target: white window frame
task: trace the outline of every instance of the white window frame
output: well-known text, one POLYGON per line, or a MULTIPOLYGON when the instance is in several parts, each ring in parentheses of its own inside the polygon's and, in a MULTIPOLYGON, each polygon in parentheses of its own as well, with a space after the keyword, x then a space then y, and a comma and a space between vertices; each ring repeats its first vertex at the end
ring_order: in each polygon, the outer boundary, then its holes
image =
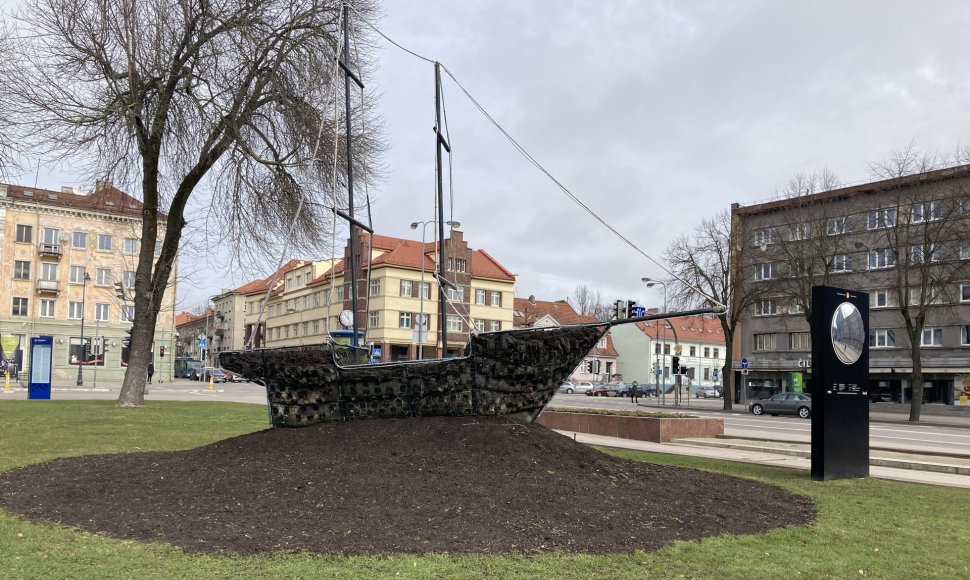
POLYGON ((414 284, 412 280, 406 280, 402 279, 400 282, 400 297, 413 297, 414 284))
POLYGON ((942 219, 942 203, 939 201, 930 201, 928 202, 922 202, 914 204, 911 209, 911 223, 923 223, 929 221, 936 221, 942 219))
POLYGON ((897 213, 895 208, 882 209, 872 210, 868 212, 867 229, 870 230, 884 229, 896 226, 896 219, 897 213))
POLYGON ((86 268, 83 266, 70 266, 70 282, 77 284, 84 284, 84 277, 86 273, 86 268))
MULTIPOLYGON (((489 320, 489 332, 496 332, 501 331, 501 321, 497 320, 489 320)), ((602 348, 604 347, 599 347, 602 348)))
POLYGON ((380 311, 370 311, 368 314, 368 328, 375 328, 379 327, 380 323, 380 311))
POLYGON ((370 281, 369 292, 369 296, 381 296, 381 285, 382 278, 375 278, 370 281))
POLYGON ((54 263, 42 262, 41 273, 41 279, 48 281, 57 281, 57 276, 58 264, 54 263))
POLYGON ((772 333, 760 333, 758 334, 754 334, 754 350, 760 352, 768 352, 777 350, 776 345, 776 334, 772 333))
POLYGON ((447 332, 463 332, 464 327, 463 322, 460 316, 454 315, 448 315, 446 325, 447 323, 447 332))
POLYGON ((464 289, 461 285, 454 288, 447 286, 446 289, 446 294, 448 299, 455 302, 462 302, 464 299, 464 289))
POLYGON ((755 265, 756 270, 755 275, 756 281, 762 281, 774 279, 778 276, 778 262, 764 262, 755 265))
POLYGON ((120 310, 119 321, 123 323, 129 323, 133 322, 134 317, 135 313, 135 309, 133 305, 121 305, 120 310))
POLYGON ((484 319, 475 319, 474 321, 474 325, 477 332, 481 333, 485 332, 485 323, 484 319))
MULTIPOLYGON (((912 264, 920 264, 924 263, 924 250, 923 245, 912 245, 912 264)), ((930 260, 932 264, 940 261, 942 257, 942 250, 935 244, 930 244, 929 246, 930 260)))
POLYGON ((29 298, 25 297, 12 297, 11 308, 11 316, 28 316, 29 312, 29 298))
POLYGON ((75 231, 72 234, 72 248, 77 249, 87 249, 87 232, 75 231))
POLYGON ((851 256, 845 254, 833 255, 831 267, 831 272, 836 273, 847 272, 851 272, 853 265, 851 256))
POLYGON ((399 312, 399 324, 398 328, 408 329, 412 328, 412 319, 413 321, 412 313, 408 312, 399 312))
POLYGON ((42 299, 40 301, 40 316, 46 318, 52 318, 55 316, 56 300, 42 299))
POLYGON ((137 255, 138 251, 138 238, 123 238, 123 253, 127 255, 137 255))
POLYGON ((13 279, 29 280, 30 278, 31 262, 27 260, 14 260, 14 272, 13 279))
POLYGON ((96 285, 103 286, 109 286, 112 284, 112 280, 111 269, 107 268, 98 268, 96 272, 96 285))
POLYGON ((810 332, 801 331, 803 332, 793 332, 789 334, 789 346, 790 350, 811 350, 811 343, 810 332))
POLYGON ((970 283, 964 283, 960 285, 960 302, 970 302, 970 283))
POLYGON ((895 334, 893 329, 870 329, 869 344, 870 348, 895 348, 895 334))
POLYGON ((33 236, 32 235, 32 225, 24 224, 17 224, 15 241, 21 243, 32 243, 33 236))
POLYGON ((774 227, 765 227, 767 228, 762 228, 755 231, 754 244, 757 247, 768 246, 777 243, 778 237, 777 229, 774 227))
POLYGON ((424 299, 429 299, 431 291, 431 282, 426 282, 422 283, 418 282, 419 294, 419 298, 424 299))
POLYGON ((848 216, 839 216, 841 217, 832 218, 828 220, 826 228, 827 235, 831 236, 844 234, 851 231, 851 221, 848 216))
POLYGON ((124 271, 122 278, 123 287, 129 289, 134 289, 136 280, 136 273, 133 271, 124 271))
POLYGON ((81 320, 83 313, 83 302, 78 302, 70 301, 69 304, 68 315, 68 319, 77 320, 81 320))
POLYGON ((885 249, 874 249, 869 251, 868 258, 868 267, 870 270, 891 268, 896 266, 896 260, 895 251, 891 248, 885 249))
POLYGON ((491 291, 491 306, 496 307, 501 307, 502 297, 502 293, 499 291, 491 291))
POLYGON ((478 305, 485 305, 486 301, 486 289, 475 289, 475 303, 478 305))
POLYGON ((100 251, 111 251, 113 243, 112 236, 107 234, 98 234, 98 245, 97 249, 100 251))
POLYGON ((798 223, 791 226, 791 241, 798 241, 810 239, 811 235, 811 225, 807 223, 798 223))
POLYGON ((762 316, 773 316, 778 314, 777 309, 777 304, 775 299, 765 299, 755 302, 755 316, 761 317, 762 316))
POLYGON ((107 303, 95 303, 95 320, 100 321, 110 321, 110 305, 107 303))
POLYGON ((926 327, 922 329, 921 338, 921 347, 939 347, 943 346, 943 327, 926 327))
POLYGON ((961 326, 961 346, 970 346, 970 324, 961 326))

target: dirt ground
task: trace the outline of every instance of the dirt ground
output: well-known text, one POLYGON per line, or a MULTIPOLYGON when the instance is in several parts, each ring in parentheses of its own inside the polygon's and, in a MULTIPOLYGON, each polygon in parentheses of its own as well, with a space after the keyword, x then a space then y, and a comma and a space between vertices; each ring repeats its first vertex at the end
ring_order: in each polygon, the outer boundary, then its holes
POLYGON ((629 553, 636 549, 653 550, 673 541, 723 534, 749 534, 812 521, 816 510, 809 500, 760 483, 699 471, 617 459, 538 425, 520 423, 504 418, 441 417, 332 423, 297 429, 273 429, 237 437, 187 451, 117 454, 62 459, 0 473, 0 508, 33 520, 51 521, 125 539, 166 542, 193 552, 227 552, 302 551, 335 554, 446 553, 534 553, 553 550, 596 553, 629 553))

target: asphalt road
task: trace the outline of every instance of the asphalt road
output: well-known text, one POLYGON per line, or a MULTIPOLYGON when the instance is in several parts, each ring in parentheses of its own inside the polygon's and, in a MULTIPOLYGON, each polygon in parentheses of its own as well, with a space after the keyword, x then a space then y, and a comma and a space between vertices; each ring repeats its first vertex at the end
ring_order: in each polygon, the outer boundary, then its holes
MULTIPOLYGON (((970 456, 970 418, 951 420, 952 425, 914 424, 905 421, 905 415, 879 414, 870 415, 870 446, 938 453, 952 453, 970 456)), ((668 396, 665 410, 689 412, 696 415, 722 417, 725 423, 725 435, 793 442, 810 442, 811 421, 792 417, 753 416, 738 404, 732 412, 722 411, 722 399, 692 399, 675 407, 672 397, 668 396)), ((208 384, 184 380, 150 385, 146 400, 196 400, 227 401, 266 405, 265 388, 252 382, 216 384, 209 391, 208 384)), ((585 408, 656 410, 657 398, 640 397, 641 406, 634 406, 628 398, 590 397, 579 394, 556 394, 550 406, 585 408)), ((119 384, 102 385, 95 390, 89 382, 84 390, 75 389, 73 385, 53 388, 52 399, 113 399, 118 397, 119 384)), ((25 390, 15 390, 9 393, 0 393, 0 400, 28 398, 25 390)), ((924 415, 925 422, 930 423, 939 418, 924 415)))

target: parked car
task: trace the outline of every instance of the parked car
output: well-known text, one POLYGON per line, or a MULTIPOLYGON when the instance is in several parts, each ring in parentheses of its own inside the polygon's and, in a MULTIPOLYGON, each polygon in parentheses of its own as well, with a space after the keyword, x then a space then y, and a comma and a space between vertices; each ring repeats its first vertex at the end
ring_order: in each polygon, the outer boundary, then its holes
POLYGON ((604 384, 600 384, 594 386, 586 391, 586 396, 612 396, 613 394, 612 388, 609 386, 604 384))
POLYGON ((590 389, 594 387, 594 384, 590 382, 574 382, 573 385, 573 392, 578 393, 585 393, 590 389))
POLYGON ((233 382, 233 383, 246 381, 246 379, 237 373, 234 373, 226 369, 219 369, 225 376, 227 382, 233 382))
POLYGON ((557 392, 563 393, 567 393, 572 394, 575 390, 574 383, 570 382, 571 381, 566 381, 561 384, 557 392))
POLYGON ((721 393, 715 387, 711 386, 704 387, 699 387, 696 392, 695 395, 696 398, 717 398, 721 396, 721 393))
POLYGON ((892 402, 893 400, 891 394, 887 393, 882 393, 870 392, 868 395, 869 402, 875 403, 882 402, 892 402))
POLYGON ((775 416, 782 414, 792 414, 806 419, 811 417, 811 410, 812 408, 810 396, 802 393, 784 392, 765 399, 761 399, 753 403, 749 406, 750 412, 755 415, 761 415, 766 413, 775 416))
POLYGON ((227 383, 227 378, 220 368, 204 368, 201 373, 197 372, 196 374, 198 378, 193 380, 201 380, 207 383, 211 377, 214 383, 227 383))
MULTIPOLYGON (((637 396, 654 396, 656 393, 656 387, 652 385, 637 385, 637 396)), ((616 396, 621 397, 631 397, 632 384, 622 383, 617 386, 616 392, 616 396)))

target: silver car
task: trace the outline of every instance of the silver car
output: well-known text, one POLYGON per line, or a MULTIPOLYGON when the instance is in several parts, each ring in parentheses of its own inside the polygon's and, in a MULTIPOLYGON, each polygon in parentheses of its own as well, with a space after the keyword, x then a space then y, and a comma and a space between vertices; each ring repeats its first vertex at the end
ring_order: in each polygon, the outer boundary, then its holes
POLYGON ((696 392, 695 395, 696 398, 716 398, 720 397, 720 393, 715 387, 711 386, 704 387, 699 387, 696 392))
POLYGON ((777 394, 769 398, 759 400, 753 403, 749 406, 750 412, 755 415, 769 414, 775 416, 782 414, 792 414, 806 419, 811 417, 811 399, 809 395, 802 393, 787 392, 777 394))

